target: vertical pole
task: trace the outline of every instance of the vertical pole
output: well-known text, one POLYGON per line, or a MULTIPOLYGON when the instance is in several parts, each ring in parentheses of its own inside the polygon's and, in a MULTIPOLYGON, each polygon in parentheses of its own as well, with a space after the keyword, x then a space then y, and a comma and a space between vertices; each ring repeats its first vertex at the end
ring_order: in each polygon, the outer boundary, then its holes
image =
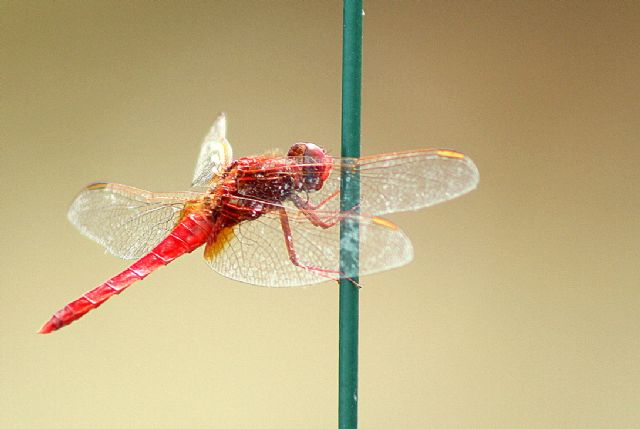
MULTIPOLYGON (((340 238, 341 240, 340 271, 352 279, 340 279, 339 332, 339 429, 357 429, 358 377, 358 338, 359 296, 357 288, 359 264, 359 224, 350 219, 346 219, 341 222, 340 238)), ((344 0, 343 19, 342 95, 342 157, 360 157, 360 119, 362 52, 362 0, 344 0)), ((343 212, 351 210, 358 205, 360 191, 358 172, 344 169, 341 178, 341 208, 343 212)))

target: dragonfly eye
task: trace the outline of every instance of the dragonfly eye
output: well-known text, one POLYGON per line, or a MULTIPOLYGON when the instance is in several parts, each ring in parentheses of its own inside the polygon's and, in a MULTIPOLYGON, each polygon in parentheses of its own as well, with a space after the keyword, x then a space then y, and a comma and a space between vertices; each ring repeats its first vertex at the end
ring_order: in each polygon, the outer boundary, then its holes
POLYGON ((313 192, 321 189, 323 185, 330 173, 332 165, 331 160, 331 156, 327 154, 325 150, 319 146, 312 143, 299 142, 294 144, 288 152, 288 156, 299 157, 302 165, 301 177, 297 178, 299 186, 304 190, 313 192))

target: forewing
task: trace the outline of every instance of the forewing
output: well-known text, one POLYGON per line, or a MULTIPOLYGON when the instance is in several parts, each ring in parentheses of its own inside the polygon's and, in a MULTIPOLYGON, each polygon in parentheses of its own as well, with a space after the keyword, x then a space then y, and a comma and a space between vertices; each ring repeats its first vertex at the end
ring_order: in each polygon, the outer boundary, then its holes
POLYGON ((123 259, 132 259, 140 257, 149 251, 170 232, 180 217, 181 211, 186 201, 196 196, 191 193, 154 193, 123 185, 112 183, 95 183, 84 188, 73 202, 68 212, 68 219, 83 234, 105 247, 108 252, 123 259))
POLYGON ((479 181, 479 172, 472 160, 461 153, 449 150, 434 149, 383 155, 361 158, 356 165, 361 177, 361 212, 375 215, 382 215, 388 213, 419 209, 447 201, 462 195, 476 188, 479 181))
POLYGON ((309 194, 301 193, 301 197, 313 205, 322 204, 321 208, 325 210, 340 210, 341 173, 344 171, 352 177, 355 172, 359 173, 360 191, 360 212, 370 216, 378 216, 390 213, 420 209, 453 199, 475 189, 479 180, 479 173, 473 161, 461 153, 449 150, 435 149, 426 149, 417 151, 385 154, 357 159, 343 158, 336 158, 331 161, 332 169, 321 190, 309 194))
POLYGON ((232 148, 226 138, 226 118, 223 112, 217 118, 202 143, 195 169, 192 184, 193 187, 208 187, 213 177, 232 161, 232 148))
MULTIPOLYGON (((219 235, 215 244, 207 250, 208 263, 216 272, 233 279, 257 285, 276 287, 299 286, 317 283, 342 277, 353 277, 357 275, 356 267, 348 267, 341 273, 339 267, 340 240, 339 223, 327 229, 313 225, 299 209, 289 205, 284 206, 291 229, 290 241, 299 263, 307 268, 296 266, 291 260, 287 247, 287 237, 282 228, 280 216, 277 211, 269 212, 254 220, 243 222, 231 229, 223 230, 219 235)), ((408 263, 414 257, 410 241, 400 229, 390 222, 380 218, 372 218, 350 214, 343 216, 359 223, 360 274, 369 274, 391 269, 408 263)), ((318 215, 328 220, 336 213, 317 211, 318 215)), ((356 242, 352 236, 345 241, 345 245, 352 245, 356 242)))

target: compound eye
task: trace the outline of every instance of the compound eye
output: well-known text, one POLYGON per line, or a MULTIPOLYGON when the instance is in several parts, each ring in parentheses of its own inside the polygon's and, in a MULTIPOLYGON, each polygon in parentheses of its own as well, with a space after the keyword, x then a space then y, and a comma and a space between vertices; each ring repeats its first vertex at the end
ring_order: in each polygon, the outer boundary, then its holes
POLYGON ((312 143, 306 143, 305 151, 303 156, 312 160, 318 163, 323 162, 326 155, 326 152, 320 147, 312 143))
POLYGON ((288 152, 288 156, 298 157, 302 158, 302 164, 301 174, 299 178, 299 183, 304 190, 311 192, 320 190, 331 172, 331 157, 319 146, 312 143, 307 143, 301 142, 293 145, 288 152))
POLYGON ((287 156, 296 157, 303 157, 305 160, 315 162, 323 162, 326 156, 326 152, 320 147, 312 143, 299 142, 292 145, 288 152, 287 156))
POLYGON ((305 143, 294 143, 290 148, 287 154, 288 156, 293 157, 300 157, 305 155, 307 144, 305 143))

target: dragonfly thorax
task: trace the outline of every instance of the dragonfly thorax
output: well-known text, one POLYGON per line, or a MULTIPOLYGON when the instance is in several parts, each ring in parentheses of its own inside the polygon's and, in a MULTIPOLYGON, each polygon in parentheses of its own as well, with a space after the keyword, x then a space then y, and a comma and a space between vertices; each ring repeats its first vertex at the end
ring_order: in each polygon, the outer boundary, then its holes
POLYGON ((236 194, 243 197, 268 202, 280 203, 289 197, 289 196, 295 189, 295 174, 292 174, 290 165, 282 159, 265 157, 259 158, 242 158, 234 162, 232 177, 233 186, 227 186, 225 190, 228 195, 236 194))

